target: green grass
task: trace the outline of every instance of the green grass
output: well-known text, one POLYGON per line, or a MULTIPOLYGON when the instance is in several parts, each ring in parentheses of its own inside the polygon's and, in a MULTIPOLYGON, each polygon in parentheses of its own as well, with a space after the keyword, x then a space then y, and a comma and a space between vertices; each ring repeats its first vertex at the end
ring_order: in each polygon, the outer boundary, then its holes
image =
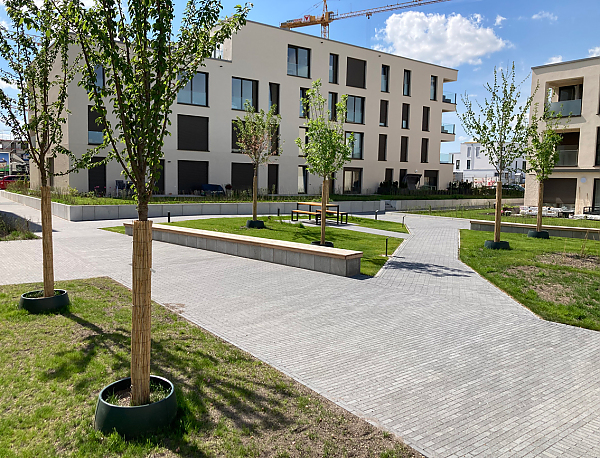
MULTIPOLYGON (((458 208, 454 210, 422 211, 413 211, 409 213, 432 215, 437 216, 483 220, 494 220, 494 208, 478 209, 466 209, 458 208)), ((600 228, 600 221, 551 217, 542 217, 543 225, 548 225, 574 227, 600 228)), ((537 220, 537 216, 503 216, 501 221, 506 222, 528 224, 536 224, 537 220)))
POLYGON ((529 238, 522 234, 502 234, 502 240, 510 242, 511 250, 491 250, 483 248, 484 241, 493 235, 488 232, 462 230, 460 254, 461 260, 538 315, 547 320, 600 331, 600 242, 555 237, 548 240, 529 238))
MULTIPOLYGON (((174 222, 169 224, 176 226, 251 236, 309 244, 313 241, 320 239, 320 226, 315 226, 314 223, 291 224, 283 217, 261 217, 266 223, 266 229, 248 229, 244 226, 248 218, 215 218, 174 222)), ((362 251, 363 255, 361 262, 361 274, 374 276, 387 260, 385 256, 385 249, 386 237, 347 230, 327 227, 326 232, 326 240, 333 242, 335 247, 343 249, 362 251)), ((388 242, 388 254, 392 254, 401 243, 403 239, 390 238, 388 242)))
POLYGON ((122 224, 121 226, 111 227, 99 228, 101 229, 107 231, 113 232, 121 234, 125 234, 125 228, 122 224))
POLYGON ((359 226, 364 227, 386 231, 396 232, 403 233, 409 233, 405 225, 401 223, 394 222, 381 220, 376 220, 368 218, 357 217, 353 216, 349 216, 348 221, 359 226))
POLYGON ((25 240, 37 239, 40 238, 33 233, 29 231, 21 231, 15 230, 5 234, 0 233, 0 241, 4 241, 25 240))
POLYGON ((175 383, 178 402, 177 416, 170 428, 128 442, 115 433, 106 436, 93 429, 94 408, 99 391, 109 383, 129 375, 131 296, 130 291, 107 278, 57 282, 57 287, 68 290, 73 304, 61 314, 30 315, 17 307, 19 295, 28 290, 39 289, 41 285, 0 285, 0 457, 217 457, 298 456, 297 450, 303 450, 302 456, 322 458, 327 450, 336 450, 342 456, 349 451, 360 450, 359 456, 370 457, 386 456, 411 457, 413 452, 399 442, 246 353, 193 325, 163 307, 152 304, 152 373, 167 377, 175 383))

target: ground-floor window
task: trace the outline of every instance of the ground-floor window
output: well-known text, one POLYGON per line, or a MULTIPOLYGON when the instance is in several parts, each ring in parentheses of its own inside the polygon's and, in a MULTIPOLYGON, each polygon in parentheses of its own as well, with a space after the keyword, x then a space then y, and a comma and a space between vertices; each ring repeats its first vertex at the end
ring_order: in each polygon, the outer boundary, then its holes
POLYGON ((544 186, 543 203, 549 205, 557 207, 567 206, 570 207, 575 205, 577 188, 577 178, 550 178, 544 182, 544 186))
POLYGON ((360 194, 362 186, 362 168, 344 168, 343 185, 343 192, 350 194, 360 194))
POLYGON ((278 194, 278 172, 279 164, 268 164, 268 194, 278 194))
POLYGON ((437 189, 438 185, 438 179, 439 171, 437 170, 425 170, 424 173, 424 177, 425 185, 426 185, 434 189, 437 189))
POLYGON ((252 192, 253 185, 254 169, 253 164, 249 163, 231 163, 231 183, 233 191, 245 191, 252 192))
POLYGON ((208 161, 178 160, 178 194, 199 194, 203 184, 208 184, 208 161))
MULTIPOLYGON (((106 165, 102 164, 88 169, 88 191, 93 192, 97 195, 102 195, 103 197, 106 193, 106 165)), ((97 163, 105 159, 104 157, 92 157, 92 164, 97 163)))
POLYGON ((308 183, 308 175, 307 166, 298 166, 298 194, 305 194, 307 193, 308 183))

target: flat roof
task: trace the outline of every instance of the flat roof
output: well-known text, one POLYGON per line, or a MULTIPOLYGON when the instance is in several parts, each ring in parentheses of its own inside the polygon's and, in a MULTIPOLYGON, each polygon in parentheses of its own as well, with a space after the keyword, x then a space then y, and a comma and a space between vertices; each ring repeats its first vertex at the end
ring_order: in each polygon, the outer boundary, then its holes
POLYGON ((596 60, 600 59, 600 56, 593 56, 595 57, 591 57, 562 62, 546 64, 538 66, 531 67, 532 70, 542 68, 557 66, 568 64, 576 63, 580 62, 584 62, 592 60, 596 60))

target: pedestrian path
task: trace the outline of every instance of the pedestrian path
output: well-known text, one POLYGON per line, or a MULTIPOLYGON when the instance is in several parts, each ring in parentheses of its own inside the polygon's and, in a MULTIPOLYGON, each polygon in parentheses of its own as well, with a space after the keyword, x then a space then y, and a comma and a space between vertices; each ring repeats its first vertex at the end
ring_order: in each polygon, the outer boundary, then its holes
MULTIPOLYGON (((399 435, 405 442, 428 457, 600 457, 600 333, 542 321, 458 260, 459 231, 467 221, 415 215, 404 215, 411 233, 379 274, 373 279, 352 279, 158 242, 153 244, 153 298, 201 326, 249 352, 358 415, 399 435)), ((96 229, 101 226, 117 225, 118 221, 74 223, 54 218, 56 279, 80 278, 107 275, 131 287, 131 238, 96 229)), ((0 243, 0 280, 2 284, 41 280, 41 240, 0 243)), ((33 210, 0 199, 0 209, 22 214, 37 213, 33 210)), ((401 222, 401 214, 389 213, 382 218, 401 222)))

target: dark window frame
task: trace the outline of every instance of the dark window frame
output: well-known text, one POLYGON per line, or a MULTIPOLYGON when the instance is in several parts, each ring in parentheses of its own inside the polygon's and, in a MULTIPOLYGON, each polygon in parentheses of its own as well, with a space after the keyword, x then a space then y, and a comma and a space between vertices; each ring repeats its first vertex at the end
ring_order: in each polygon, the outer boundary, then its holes
POLYGON ((302 194, 303 195, 308 194, 308 167, 305 165, 300 165, 299 164, 298 169, 302 169, 302 176, 304 183, 303 182, 304 187, 304 191, 300 191, 298 188, 298 194, 302 194))
POLYGON ((387 134, 379 134, 378 151, 378 161, 387 161, 387 134))
POLYGON ((104 123, 98 123, 95 121, 101 116, 97 114, 93 108, 93 106, 88 106, 88 145, 100 145, 103 143, 104 123), (91 141, 90 132, 101 133, 102 135, 102 139, 98 141, 91 141))
POLYGON ((357 124, 365 125, 365 97, 356 96, 348 95, 346 104, 347 110, 346 123, 357 124), (361 114, 360 122, 356 122, 356 102, 357 98, 361 103, 361 107, 360 116, 361 114), (352 111, 350 110, 350 103, 352 99, 352 107, 353 107, 352 111), (353 120, 349 120, 349 117, 351 112, 352 112, 352 116, 353 120))
POLYGON ((329 92, 328 95, 328 108, 330 112, 329 116, 329 120, 333 121, 337 121, 337 113, 338 93, 336 92, 329 92))
POLYGON ((354 194, 358 195, 362 194, 362 189, 363 169, 354 167, 343 167, 343 184, 342 189, 344 194, 354 194), (358 171, 359 178, 358 180, 359 186, 358 192, 354 190, 354 186, 352 186, 350 191, 346 191, 346 172, 350 172, 353 174, 358 171))
POLYGON ((403 103, 402 106, 401 129, 407 129, 407 131, 410 127, 410 104, 406 103, 403 103))
POLYGON ((389 101, 387 100, 382 100, 384 99, 380 100, 380 111, 379 126, 382 127, 388 127, 389 119, 389 101))
POLYGON ((276 114, 280 114, 280 84, 278 83, 269 82, 269 111, 274 104, 276 106, 275 113, 276 114), (275 102, 273 101, 274 95, 274 93, 276 93, 276 97, 275 95, 276 100, 275 102))
POLYGON ((431 108, 427 106, 423 106, 423 112, 422 127, 422 131, 427 132, 429 132, 430 128, 430 116, 431 108))
POLYGON ((300 87, 299 111, 299 118, 307 119, 310 118, 310 108, 309 103, 308 103, 303 100, 308 98, 308 94, 309 88, 306 88, 300 87))
POLYGON ((430 90, 430 100, 433 101, 437 101, 438 87, 438 77, 434 75, 431 75, 430 90))
POLYGON ((311 49, 295 45, 288 45, 288 49, 286 57, 287 59, 287 65, 286 72, 288 76, 293 76, 307 79, 311 79, 311 49), (298 62, 299 50, 307 51, 307 72, 308 72, 307 76, 299 75, 298 72, 298 66, 299 66, 298 62), (295 50, 295 73, 289 73, 289 64, 290 66, 289 57, 289 53, 290 49, 295 50))
POLYGON ((232 79, 232 110, 239 111, 244 111, 244 103, 247 98, 244 98, 243 91, 243 81, 250 81, 252 84, 252 98, 251 102, 253 107, 254 107, 255 111, 258 111, 258 107, 259 93, 258 89, 259 83, 257 80, 253 80, 246 78, 237 77, 233 76, 232 79), (233 84, 234 80, 240 81, 240 97, 243 99, 241 108, 237 108, 233 106, 233 84))
POLYGON ((329 84, 339 84, 339 54, 330 53, 329 70, 329 84))
POLYGON ((388 65, 382 64, 381 77, 381 92, 388 93, 389 93, 390 81, 390 66, 388 65))
MULTIPOLYGON (((197 116, 182 114, 177 114, 177 150, 182 151, 209 152, 209 117, 203 116, 197 116), (186 148, 183 146, 189 146, 192 144, 184 144, 189 140, 185 137, 182 136, 182 131, 179 130, 182 128, 182 121, 187 118, 189 120, 196 119, 200 122, 206 124, 206 139, 200 138, 201 146, 194 148, 186 148), (205 144, 205 150, 203 148, 205 144)), ((193 130, 195 134, 195 138, 200 137, 199 133, 200 131, 199 126, 194 126, 193 130)))
POLYGON ((177 104, 181 105, 198 106, 209 107, 209 94, 208 90, 209 80, 209 74, 206 72, 196 72, 194 75, 183 88, 181 88, 177 95, 177 104), (206 102, 205 104, 197 103, 193 103, 193 81, 196 75, 201 74, 205 75, 204 85, 206 102), (191 102, 183 102, 179 101, 179 94, 188 88, 189 85, 190 97, 191 102))
POLYGON ((360 59, 349 57, 347 57, 346 86, 355 88, 366 89, 367 63, 367 61, 360 59), (361 72, 362 74, 362 84, 359 84, 358 80, 361 72), (358 67, 362 62, 363 69, 358 72, 358 67))
POLYGON ((400 158, 400 162, 408 162, 409 150, 409 137, 407 136, 401 136, 401 141, 400 158))
POLYGON ((351 155, 351 160, 364 160, 364 132, 346 131, 345 134, 345 139, 347 140, 350 134, 354 134, 354 142, 353 149, 351 155), (357 145, 357 133, 359 140, 358 146, 359 144, 360 157, 354 157, 354 151, 357 145))
POLYGON ((429 147, 429 138, 422 138, 421 145, 421 163, 428 163, 429 147))
POLYGON ((411 85, 412 71, 407 69, 404 69, 403 90, 403 96, 411 97, 411 85))

